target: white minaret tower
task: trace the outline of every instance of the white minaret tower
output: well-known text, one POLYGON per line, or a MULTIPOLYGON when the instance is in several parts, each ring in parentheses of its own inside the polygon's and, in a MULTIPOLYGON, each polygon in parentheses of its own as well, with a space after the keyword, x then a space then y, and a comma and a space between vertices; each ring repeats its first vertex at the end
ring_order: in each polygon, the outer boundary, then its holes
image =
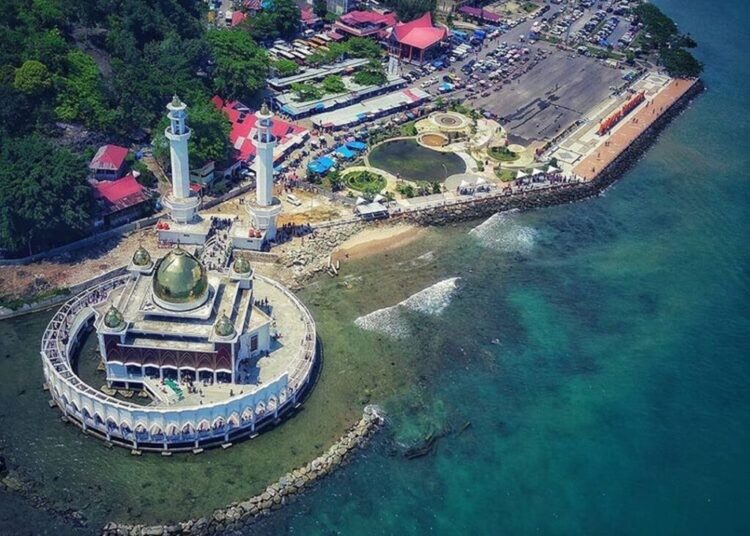
POLYGON ((191 131, 186 125, 186 105, 175 95, 167 107, 169 111, 170 126, 165 129, 165 137, 169 140, 170 146, 172 185, 172 191, 163 197, 163 204, 169 209, 171 217, 177 223, 189 223, 194 220, 199 201, 197 197, 191 195, 188 150, 188 140, 191 135, 191 131))
POLYGON ((274 160, 273 153, 276 145, 276 141, 272 133, 272 114, 265 103, 256 114, 255 134, 253 138, 253 142, 256 148, 256 195, 255 202, 248 204, 248 210, 257 229, 265 232, 264 238, 269 241, 276 237, 276 219, 282 208, 280 203, 273 195, 273 178, 274 160))

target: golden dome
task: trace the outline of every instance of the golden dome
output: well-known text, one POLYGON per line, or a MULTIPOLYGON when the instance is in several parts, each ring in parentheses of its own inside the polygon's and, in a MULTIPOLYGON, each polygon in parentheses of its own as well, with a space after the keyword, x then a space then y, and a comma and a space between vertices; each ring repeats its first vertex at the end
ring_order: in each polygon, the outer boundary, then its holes
POLYGON ((235 335, 235 329, 233 324, 224 312, 215 325, 215 330, 216 334, 222 337, 229 337, 235 335))
POLYGON ((181 248, 177 247, 159 260, 156 267, 152 285, 155 297, 162 301, 170 304, 183 305, 195 302, 196 307, 201 304, 208 291, 208 283, 206 270, 197 258, 181 248))
POLYGON ((125 323, 124 318, 121 312, 112 304, 104 316, 104 325, 111 329, 117 329, 123 327, 125 323))
POLYGON ((139 245, 132 258, 132 261, 135 266, 141 266, 141 267, 150 265, 151 261, 151 257, 148 251, 144 247, 139 245))
POLYGON ((245 274, 250 273, 252 269, 250 264, 248 260, 243 257, 239 256, 235 260, 233 264, 233 269, 236 273, 241 274, 245 274))

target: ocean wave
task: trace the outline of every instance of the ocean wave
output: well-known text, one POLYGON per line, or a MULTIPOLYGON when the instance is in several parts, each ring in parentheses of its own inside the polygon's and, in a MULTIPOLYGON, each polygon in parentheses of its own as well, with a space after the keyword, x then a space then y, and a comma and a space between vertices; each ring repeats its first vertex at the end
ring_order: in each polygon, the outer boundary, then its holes
POLYGON ((495 214, 471 230, 469 234, 479 241, 484 246, 495 250, 513 253, 527 253, 531 251, 537 238, 537 233, 533 228, 519 224, 513 210, 495 214))
POLYGON ((376 310, 366 315, 360 316, 353 323, 358 327, 365 330, 384 334, 394 338, 405 338, 411 334, 409 325, 403 314, 404 310, 408 310, 432 316, 438 316, 449 305, 458 285, 459 278, 455 277, 441 281, 410 296, 396 305, 376 310))

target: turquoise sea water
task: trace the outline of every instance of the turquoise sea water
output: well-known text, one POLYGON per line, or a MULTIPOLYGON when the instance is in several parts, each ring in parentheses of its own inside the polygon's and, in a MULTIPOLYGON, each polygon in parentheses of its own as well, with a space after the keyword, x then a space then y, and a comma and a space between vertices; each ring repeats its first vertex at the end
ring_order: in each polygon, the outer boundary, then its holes
MULTIPOLYGON (((336 377, 347 377, 362 358, 373 363, 353 390, 352 405, 377 402, 387 410, 390 424, 363 455, 294 503, 254 527, 252 534, 750 534, 750 393, 750 252, 747 241, 750 211, 747 101, 750 76, 745 30, 750 24, 749 4, 738 0, 722 2, 663 0, 657 2, 699 41, 708 89, 672 124, 632 170, 601 197, 581 203, 526 213, 516 213, 430 232, 424 240, 380 257, 345 264, 340 279, 323 278, 303 293, 317 320, 326 350, 322 377, 303 414, 276 430, 228 451, 166 462, 154 456, 135 460, 120 451, 109 451, 58 423, 37 383, 38 366, 20 367, 18 356, 26 345, 33 361, 43 315, 0 325, 3 346, 15 352, 1 352, 0 423, 16 427, 0 436, 13 462, 26 465, 29 476, 75 507, 97 522, 110 511, 131 511, 130 496, 116 493, 159 472, 175 486, 161 495, 152 486, 142 488, 144 497, 171 505, 169 497, 194 486, 194 494, 221 494, 243 459, 296 432, 332 401, 336 377), (399 455, 405 444, 444 431, 433 454, 410 461, 399 455), (429 287, 415 306, 365 316, 429 287), (46 435, 24 444, 25 420, 42 419, 46 435), (360 316, 362 325, 401 336, 361 330, 352 321, 360 316), (460 277, 451 293, 450 278, 460 277)), ((58 534, 75 532, 12 494, 0 493, 0 533, 58 534)))
MULTIPOLYGON (((461 435, 450 435, 440 441, 435 455, 411 461, 388 455, 387 441, 263 527, 270 533, 327 534, 750 534, 750 399, 749 222, 748 91, 750 84, 749 42, 743 36, 750 22, 748 3, 664 0, 657 2, 702 44, 697 53, 706 64, 707 91, 678 119, 626 177, 599 198, 579 204, 512 216, 482 234, 495 248, 453 234, 435 259, 447 276, 459 271, 463 281, 450 306, 438 318, 416 320, 424 329, 402 346, 424 363, 424 378, 409 394, 385 404, 392 418, 391 434, 399 435, 423 422, 447 422, 458 428, 468 419, 473 425, 461 435)), ((358 264, 366 280, 399 276, 383 262, 375 269, 358 264)), ((425 251, 411 247, 412 259, 425 251)))

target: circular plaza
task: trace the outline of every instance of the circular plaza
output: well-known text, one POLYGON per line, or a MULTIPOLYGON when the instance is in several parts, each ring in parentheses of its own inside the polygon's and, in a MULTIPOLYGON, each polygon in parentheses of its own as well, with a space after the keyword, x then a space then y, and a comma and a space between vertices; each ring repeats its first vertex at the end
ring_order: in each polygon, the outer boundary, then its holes
POLYGON ((88 433, 112 444, 140 451, 194 451, 216 446, 230 447, 232 442, 255 434, 262 428, 278 421, 286 411, 297 406, 310 380, 316 357, 316 328, 310 312, 290 291, 276 281, 255 274, 249 262, 240 256, 225 270, 209 271, 198 257, 178 247, 155 260, 142 248, 136 251, 125 273, 96 284, 70 299, 56 312, 43 334, 41 353, 45 382, 53 400, 67 419, 88 433), (82 380, 76 369, 79 350, 87 338, 95 336, 106 386, 99 388, 82 380), (125 400, 113 395, 127 395, 125 400))

